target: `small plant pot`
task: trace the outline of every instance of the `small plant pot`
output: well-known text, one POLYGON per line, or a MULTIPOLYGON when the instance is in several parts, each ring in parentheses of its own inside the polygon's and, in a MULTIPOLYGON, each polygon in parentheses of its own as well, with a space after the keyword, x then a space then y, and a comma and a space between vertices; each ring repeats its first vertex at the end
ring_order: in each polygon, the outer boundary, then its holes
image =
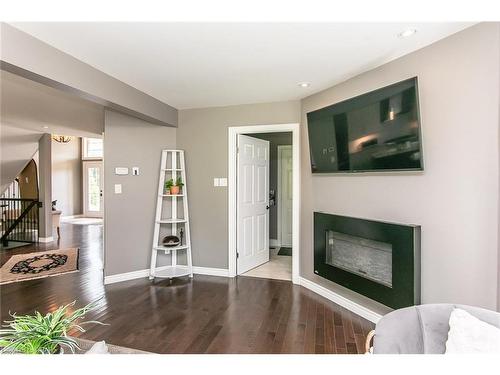
POLYGON ((170 189, 170 194, 172 195, 176 195, 180 194, 180 187, 178 186, 172 186, 170 189))

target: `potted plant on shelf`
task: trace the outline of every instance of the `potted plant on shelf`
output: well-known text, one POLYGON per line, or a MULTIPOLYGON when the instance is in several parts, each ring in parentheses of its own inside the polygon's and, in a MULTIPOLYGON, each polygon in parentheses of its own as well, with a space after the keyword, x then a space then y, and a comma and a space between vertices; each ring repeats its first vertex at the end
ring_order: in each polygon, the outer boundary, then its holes
POLYGON ((175 188, 174 186, 176 192, 173 194, 180 194, 181 190, 184 185, 184 184, 181 177, 179 177, 176 179, 175 188))
POLYGON ((97 307, 95 301, 89 304, 72 312, 67 311, 74 306, 75 302, 59 307, 55 312, 49 312, 43 317, 39 312, 35 311, 34 315, 26 315, 18 316, 15 314, 11 314, 13 320, 4 322, 6 328, 0 329, 0 353, 41 354, 50 354, 63 353, 65 348, 74 353, 79 347, 75 339, 67 335, 69 331, 74 330, 85 332, 83 325, 92 323, 95 324, 104 324, 97 321, 77 322, 84 318, 87 313, 97 307))
POLYGON ((166 181, 165 182, 164 186, 165 194, 172 194, 172 188, 174 187, 174 183, 173 179, 170 179, 166 181))

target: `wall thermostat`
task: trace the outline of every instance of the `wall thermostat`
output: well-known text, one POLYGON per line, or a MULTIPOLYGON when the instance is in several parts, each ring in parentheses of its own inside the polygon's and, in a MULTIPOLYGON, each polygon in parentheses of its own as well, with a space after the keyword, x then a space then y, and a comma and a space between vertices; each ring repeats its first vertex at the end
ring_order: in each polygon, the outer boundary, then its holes
POLYGON ((128 175, 129 171, 127 167, 116 167, 115 170, 115 174, 118 175, 128 175))

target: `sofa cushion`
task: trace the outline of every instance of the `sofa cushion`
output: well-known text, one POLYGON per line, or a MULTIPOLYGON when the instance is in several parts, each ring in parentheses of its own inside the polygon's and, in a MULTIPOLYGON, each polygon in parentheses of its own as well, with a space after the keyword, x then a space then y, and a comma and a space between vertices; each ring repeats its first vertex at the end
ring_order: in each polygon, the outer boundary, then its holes
POLYGON ((473 316, 463 309, 454 309, 451 314, 449 321, 450 329, 448 333, 448 337, 446 343, 446 354, 470 354, 481 353, 500 354, 500 329, 481 320, 473 316))
POLYGON ((468 312, 472 315, 481 320, 496 327, 500 327, 500 313, 472 306, 447 304, 425 304, 396 310, 386 315, 377 323, 373 351, 376 354, 395 354, 399 353, 412 354, 424 353, 427 354, 441 354, 445 352, 449 328, 449 318, 454 308, 459 308, 468 312))

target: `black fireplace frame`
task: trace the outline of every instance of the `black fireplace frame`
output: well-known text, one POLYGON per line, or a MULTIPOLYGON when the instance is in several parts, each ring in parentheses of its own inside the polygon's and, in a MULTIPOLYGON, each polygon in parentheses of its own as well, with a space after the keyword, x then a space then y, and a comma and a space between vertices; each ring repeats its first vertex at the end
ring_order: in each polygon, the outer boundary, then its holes
POLYGON ((414 225, 404 225, 343 216, 314 211, 314 273, 394 309, 420 304, 420 226, 414 225), (326 230, 331 230, 350 235, 392 244, 392 288, 345 270, 326 263, 326 230))

